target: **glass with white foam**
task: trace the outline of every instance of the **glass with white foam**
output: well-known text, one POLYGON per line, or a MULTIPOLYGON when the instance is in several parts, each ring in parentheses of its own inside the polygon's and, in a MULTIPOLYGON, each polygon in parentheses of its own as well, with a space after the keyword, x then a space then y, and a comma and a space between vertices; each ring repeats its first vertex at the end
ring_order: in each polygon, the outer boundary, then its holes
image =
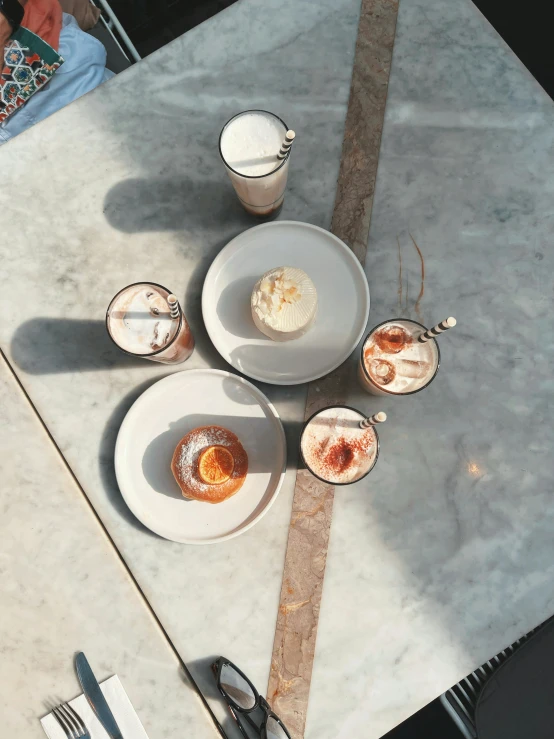
POLYGON ((427 328, 416 321, 405 319, 391 319, 376 326, 367 336, 362 348, 358 370, 358 375, 361 386, 369 393, 382 396, 393 395, 408 395, 416 393, 428 386, 436 376, 440 365, 440 353, 437 341, 433 337, 423 343, 417 339, 427 328))
POLYGON ((288 128, 278 116, 264 110, 248 110, 240 113, 229 120, 222 129, 219 140, 219 151, 238 198, 247 212, 262 218, 272 218, 277 216, 282 207, 287 182, 290 154, 290 148, 282 160, 277 157, 285 138, 288 128))
POLYGON ((172 318, 167 298, 173 294, 167 289, 157 283, 133 283, 117 293, 111 301, 106 314, 106 326, 110 337, 121 350, 130 355, 168 364, 175 364, 186 361, 194 349, 194 339, 181 307, 178 303, 178 317, 172 318))
POLYGON ((347 406, 330 406, 317 412, 308 419, 303 428, 300 441, 301 456, 306 467, 314 476, 326 483, 336 485, 347 485, 359 481, 371 472, 376 463, 379 453, 379 439, 375 426, 360 428, 360 423, 366 418, 366 414, 347 406))

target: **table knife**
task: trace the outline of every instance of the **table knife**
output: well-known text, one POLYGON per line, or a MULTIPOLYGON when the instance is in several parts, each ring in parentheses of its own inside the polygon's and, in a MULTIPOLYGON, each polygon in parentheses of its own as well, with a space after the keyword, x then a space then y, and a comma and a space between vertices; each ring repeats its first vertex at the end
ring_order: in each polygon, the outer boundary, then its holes
POLYGON ((92 709, 111 739, 123 739, 123 738, 118 726, 85 655, 81 652, 76 655, 75 664, 78 678, 85 696, 92 709))

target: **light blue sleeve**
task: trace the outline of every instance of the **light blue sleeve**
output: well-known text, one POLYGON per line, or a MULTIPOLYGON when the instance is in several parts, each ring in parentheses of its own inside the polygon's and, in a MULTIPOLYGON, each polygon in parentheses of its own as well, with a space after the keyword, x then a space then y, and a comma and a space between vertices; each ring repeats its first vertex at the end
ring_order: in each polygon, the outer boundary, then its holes
POLYGON ((106 50, 102 43, 92 36, 82 31, 73 16, 63 13, 63 25, 60 37, 59 54, 65 59, 64 63, 55 73, 46 86, 27 101, 23 107, 11 115, 0 127, 0 145, 93 89, 114 75, 106 67, 106 50))

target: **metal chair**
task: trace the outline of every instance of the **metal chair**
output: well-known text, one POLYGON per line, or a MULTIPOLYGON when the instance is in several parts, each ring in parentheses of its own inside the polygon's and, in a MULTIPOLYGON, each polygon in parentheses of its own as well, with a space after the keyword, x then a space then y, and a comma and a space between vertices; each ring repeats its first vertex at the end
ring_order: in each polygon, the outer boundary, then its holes
POLYGON ((440 696, 441 703, 456 725, 465 739, 477 739, 475 720, 475 710, 479 696, 486 682, 504 662, 522 646, 533 635, 546 624, 541 624, 482 665, 440 696))
POLYGON ((113 10, 106 0, 90 0, 93 4, 102 9, 102 13, 99 22, 105 28, 119 48, 126 59, 132 62, 140 61, 141 57, 139 53, 113 10))

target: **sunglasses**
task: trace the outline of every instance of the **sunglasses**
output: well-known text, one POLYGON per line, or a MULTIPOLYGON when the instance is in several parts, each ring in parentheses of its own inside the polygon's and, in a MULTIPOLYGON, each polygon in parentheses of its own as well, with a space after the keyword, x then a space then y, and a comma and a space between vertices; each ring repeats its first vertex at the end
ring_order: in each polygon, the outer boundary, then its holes
POLYGON ((221 656, 212 666, 218 689, 225 700, 230 711, 244 737, 250 739, 250 734, 246 734, 246 723, 251 727, 261 739, 291 739, 289 732, 277 715, 273 712, 265 699, 261 696, 248 678, 232 662, 221 656), (255 709, 259 709, 264 713, 259 727, 250 715, 255 709))

